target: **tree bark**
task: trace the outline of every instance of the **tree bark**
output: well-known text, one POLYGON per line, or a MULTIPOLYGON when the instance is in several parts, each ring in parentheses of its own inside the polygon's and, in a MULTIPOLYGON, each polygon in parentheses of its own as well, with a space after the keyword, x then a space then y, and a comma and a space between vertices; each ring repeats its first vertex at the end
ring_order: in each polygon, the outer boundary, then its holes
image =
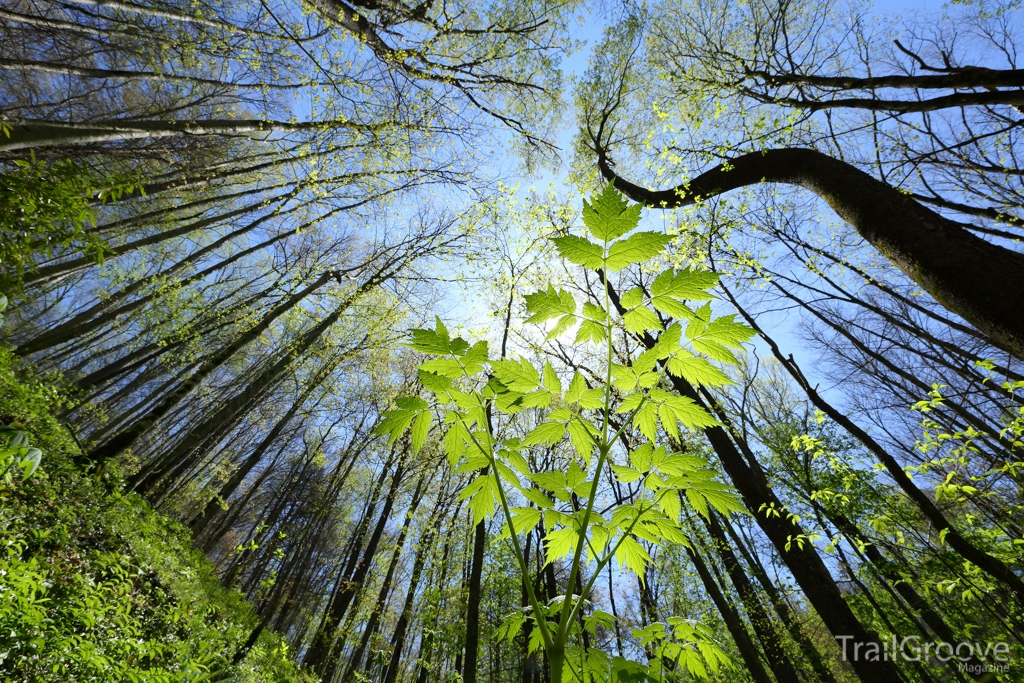
MULTIPOLYGON (((756 462, 748 464, 733 442, 729 433, 722 427, 709 427, 704 432, 734 486, 740 494, 746 506, 775 548, 809 601, 834 637, 850 636, 854 643, 872 644, 882 653, 883 647, 878 635, 865 629, 843 597, 833 578, 812 544, 808 542, 800 544, 793 540, 798 535, 807 536, 800 524, 785 517, 785 507, 768 485, 756 462), (778 514, 768 514, 772 509, 778 514)), ((861 678, 872 683, 902 683, 898 669, 889 661, 868 661, 862 657, 849 662, 861 678)), ((668 374, 668 378, 676 392, 692 400, 697 405, 707 409, 704 399, 688 381, 668 374)), ((655 346, 657 340, 649 333, 639 339, 644 347, 649 349, 655 346)), ((619 312, 623 312, 617 291, 610 290, 612 303, 619 312)))
POLYGON ((342 678, 343 682, 348 680, 351 673, 359 668, 370 639, 376 631, 389 594, 394 576, 410 526, 421 501, 426 476, 422 476, 417 484, 408 510, 389 562, 387 571, 373 606, 370 617, 365 625, 359 644, 351 656, 349 665, 342 678))
POLYGON ((312 669, 324 680, 331 680, 336 670, 339 654, 333 646, 335 632, 345 615, 353 599, 362 586, 389 517, 405 471, 404 464, 400 463, 392 476, 392 481, 377 523, 359 562, 351 576, 338 578, 343 584, 335 598, 303 662, 312 669))
POLYGON ((778 683, 801 683, 796 670, 785 651, 784 646, 773 622, 766 611, 757 593, 735 555, 714 513, 710 513, 708 518, 701 518, 715 544, 716 549, 724 562, 726 570, 743 603, 745 609, 773 674, 778 683))
POLYGON ((347 130, 371 133, 402 126, 398 124, 361 124, 348 120, 291 122, 277 121, 220 119, 188 121, 136 121, 120 120, 71 123, 26 119, 12 119, 10 123, 10 137, 0 138, 0 153, 20 150, 58 146, 173 137, 184 135, 230 135, 311 132, 330 130, 347 130))
POLYGON ((772 683, 772 679, 764 667, 757 649, 750 637, 738 614, 727 601, 700 555, 691 546, 684 546, 704 586, 722 617, 742 657, 748 673, 756 683, 772 683))

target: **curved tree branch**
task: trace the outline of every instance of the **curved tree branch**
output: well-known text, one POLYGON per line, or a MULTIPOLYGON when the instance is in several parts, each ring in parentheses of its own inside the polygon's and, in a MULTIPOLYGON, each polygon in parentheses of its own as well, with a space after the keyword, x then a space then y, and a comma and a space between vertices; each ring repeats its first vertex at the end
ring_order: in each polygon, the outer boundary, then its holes
POLYGON ((995 245, 970 233, 964 226, 940 215, 853 166, 809 148, 784 148, 746 154, 705 172, 684 184, 668 190, 649 190, 617 176, 599 135, 591 136, 601 174, 630 198, 653 208, 681 207, 745 186, 767 183, 797 184, 820 197, 874 247, 944 307, 958 315, 989 337, 994 345, 1020 359, 1024 356, 1024 254, 995 245))

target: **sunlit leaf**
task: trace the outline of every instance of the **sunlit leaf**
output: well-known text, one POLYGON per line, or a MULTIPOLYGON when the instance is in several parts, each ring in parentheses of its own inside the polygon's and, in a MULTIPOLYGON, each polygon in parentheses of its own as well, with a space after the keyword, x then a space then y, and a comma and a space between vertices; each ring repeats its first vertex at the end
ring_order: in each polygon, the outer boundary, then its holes
POLYGON ((665 246, 671 242, 672 237, 663 233, 651 232, 640 232, 612 244, 609 250, 606 269, 613 272, 648 260, 662 253, 665 246))
POLYGON ((612 183, 608 183, 600 193, 592 196, 589 202, 584 199, 582 215, 583 221, 591 234, 598 240, 605 241, 616 239, 636 228, 639 223, 642 206, 638 204, 630 206, 614 188, 612 183))
POLYGON ((561 257, 572 263, 591 270, 601 269, 604 261, 602 247, 582 237, 571 235, 554 238, 552 240, 561 257))

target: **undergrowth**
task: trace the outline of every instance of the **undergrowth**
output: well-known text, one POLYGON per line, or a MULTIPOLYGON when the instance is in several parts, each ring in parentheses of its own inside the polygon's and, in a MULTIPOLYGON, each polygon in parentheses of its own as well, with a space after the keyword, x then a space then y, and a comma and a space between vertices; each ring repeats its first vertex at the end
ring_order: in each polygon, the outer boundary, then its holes
POLYGON ((312 681, 292 660, 281 638, 266 632, 238 666, 230 660, 258 623, 256 613, 239 592, 222 587, 205 557, 190 546, 190 535, 181 525, 153 510, 137 495, 124 493, 119 472, 113 467, 100 476, 83 473, 73 462, 80 449, 72 433, 55 417, 68 402, 56 385, 28 370, 20 370, 14 354, 0 346, 0 424, 22 430, 43 453, 41 467, 25 481, 19 475, 0 482, 0 679, 14 683, 108 681, 153 682, 289 682, 312 681))

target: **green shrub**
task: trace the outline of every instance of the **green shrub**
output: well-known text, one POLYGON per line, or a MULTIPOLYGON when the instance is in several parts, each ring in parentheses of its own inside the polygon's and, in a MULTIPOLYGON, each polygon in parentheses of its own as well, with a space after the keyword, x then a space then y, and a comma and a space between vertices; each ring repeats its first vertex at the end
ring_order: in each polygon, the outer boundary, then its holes
POLYGON ((79 471, 72 460, 80 450, 72 433, 53 416, 67 403, 56 384, 19 370, 11 351, 0 347, 0 423, 24 432, 46 456, 32 478, 14 477, 0 484, 0 679, 15 682, 141 681, 154 682, 213 681, 311 681, 289 658, 283 642, 274 634, 264 634, 240 666, 231 665, 231 659, 259 621, 252 608, 238 592, 221 588, 209 562, 190 546, 190 536, 183 527, 152 510, 139 496, 122 494, 120 474, 113 467, 99 477, 79 471))

